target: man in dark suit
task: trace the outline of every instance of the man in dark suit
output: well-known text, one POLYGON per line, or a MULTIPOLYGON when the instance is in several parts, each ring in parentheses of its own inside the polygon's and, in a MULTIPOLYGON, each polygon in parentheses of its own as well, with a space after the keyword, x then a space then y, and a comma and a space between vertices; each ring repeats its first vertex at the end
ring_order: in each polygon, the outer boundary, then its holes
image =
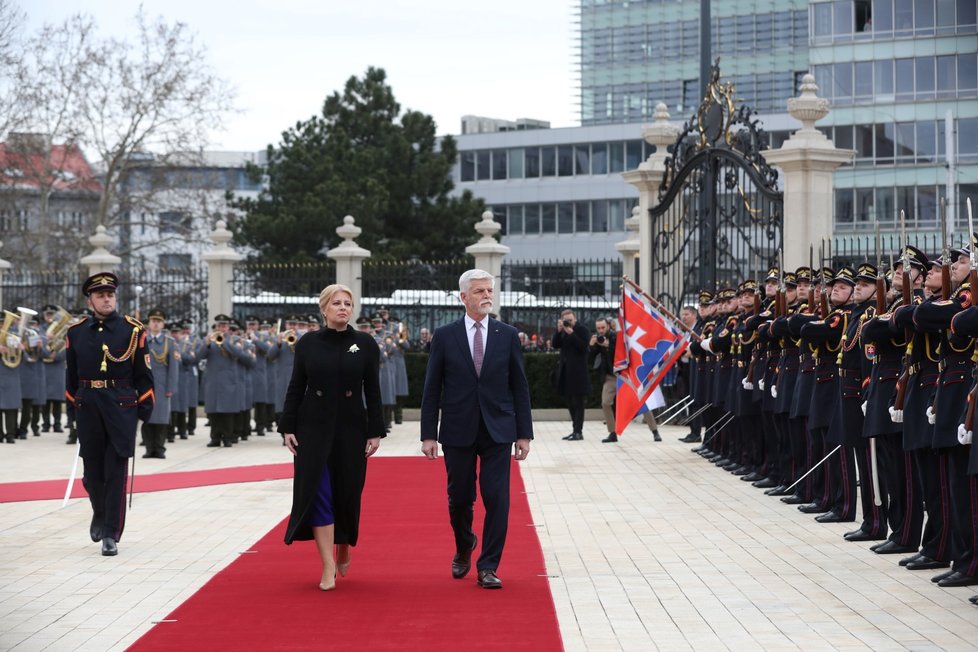
POLYGON ((452 576, 457 579, 465 577, 471 566, 471 555, 479 541, 472 529, 473 509, 476 493, 476 459, 480 462, 479 487, 485 509, 482 552, 477 562, 478 584, 487 589, 502 588, 502 583, 496 574, 504 546, 508 525, 510 474, 510 451, 515 442, 516 460, 527 458, 533 436, 528 385, 525 374, 521 349, 516 329, 488 317, 493 308, 493 275, 473 268, 459 278, 460 296, 467 314, 461 319, 437 329, 432 337, 421 408, 421 437, 423 454, 432 461, 438 457, 437 443, 441 442, 447 471, 450 521, 455 535, 456 553, 452 561, 452 576))
POLYGON ((572 424, 572 432, 562 439, 574 441, 583 439, 583 426, 586 398, 591 393, 590 374, 587 363, 588 352, 591 335, 585 326, 577 322, 574 312, 568 308, 561 313, 552 342, 553 349, 560 352, 555 388, 558 393, 566 397, 572 424))

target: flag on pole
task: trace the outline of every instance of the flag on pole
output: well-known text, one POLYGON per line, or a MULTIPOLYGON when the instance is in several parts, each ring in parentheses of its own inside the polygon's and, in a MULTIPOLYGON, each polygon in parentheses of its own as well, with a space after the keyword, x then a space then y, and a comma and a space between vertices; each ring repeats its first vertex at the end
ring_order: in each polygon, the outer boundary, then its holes
POLYGON ((620 435, 635 416, 647 410, 653 394, 668 372, 688 347, 689 340, 679 328, 647 299, 640 290, 626 283, 623 288, 619 314, 619 334, 616 341, 614 364, 615 371, 619 372, 616 399, 616 416, 615 431, 620 435))

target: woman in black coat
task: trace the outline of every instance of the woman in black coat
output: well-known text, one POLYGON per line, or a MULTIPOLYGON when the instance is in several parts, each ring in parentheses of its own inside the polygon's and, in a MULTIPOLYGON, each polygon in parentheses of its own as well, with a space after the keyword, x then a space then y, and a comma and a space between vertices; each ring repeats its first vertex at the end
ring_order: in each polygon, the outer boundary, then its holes
POLYGON ((286 545, 295 540, 315 539, 323 567, 320 590, 334 590, 336 571, 345 576, 350 563, 350 547, 357 544, 361 495, 365 480, 367 459, 377 451, 381 438, 385 436, 379 382, 379 348, 371 335, 359 332, 348 325, 353 312, 352 292, 343 285, 330 285, 323 290, 319 300, 326 327, 303 336, 296 344, 294 366, 279 427, 287 447, 294 456, 293 506, 285 538, 286 545))

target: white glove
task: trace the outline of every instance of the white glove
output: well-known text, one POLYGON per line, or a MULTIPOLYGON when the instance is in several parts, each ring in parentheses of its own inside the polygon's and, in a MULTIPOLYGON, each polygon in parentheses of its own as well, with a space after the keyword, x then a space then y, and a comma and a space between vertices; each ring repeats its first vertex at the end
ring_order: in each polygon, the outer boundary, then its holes
POLYGON ((762 392, 765 388, 765 382, 763 376, 762 378, 758 380, 758 386, 762 392))
POLYGON ((927 420, 929 424, 934 425, 936 422, 936 415, 934 411, 932 406, 929 406, 926 411, 927 420))
POLYGON ((897 423, 903 423, 903 410, 897 410, 893 407, 891 405, 888 409, 892 422, 897 423))
POLYGON ((744 378, 743 378, 741 382, 742 386, 744 389, 749 391, 753 390, 754 384, 751 382, 746 377, 744 378))
POLYGON ((864 416, 866 415, 867 411, 867 409, 868 401, 864 401, 861 405, 861 409, 864 416))
POLYGON ((770 389, 771 396, 774 398, 777 398, 778 394, 776 385, 772 385, 770 389))
POLYGON ((973 436, 973 432, 965 429, 965 424, 959 424, 957 433, 958 439, 961 445, 968 445, 972 443, 973 436))
POLYGON ((711 346, 711 339, 703 339, 700 344, 701 348, 709 354, 713 353, 711 346))

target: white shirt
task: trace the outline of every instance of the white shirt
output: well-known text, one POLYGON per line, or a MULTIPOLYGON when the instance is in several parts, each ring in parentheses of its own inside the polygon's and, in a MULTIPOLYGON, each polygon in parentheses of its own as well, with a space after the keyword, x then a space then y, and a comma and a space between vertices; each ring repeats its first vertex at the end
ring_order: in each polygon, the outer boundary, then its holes
MULTIPOLYGON (((464 319, 466 330, 466 334, 470 353, 474 360, 474 340, 476 320, 473 320, 466 312, 464 319)), ((488 329, 488 317, 486 316, 479 322, 482 326, 483 350, 483 356, 487 347, 488 329)))

